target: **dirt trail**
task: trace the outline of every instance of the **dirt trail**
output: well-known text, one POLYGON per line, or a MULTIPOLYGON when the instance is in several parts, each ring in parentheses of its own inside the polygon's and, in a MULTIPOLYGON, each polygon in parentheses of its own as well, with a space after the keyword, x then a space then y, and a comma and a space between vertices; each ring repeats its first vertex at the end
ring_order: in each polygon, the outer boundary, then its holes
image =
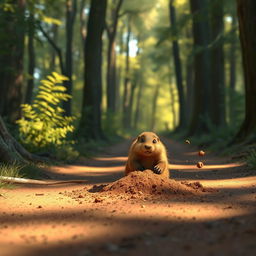
POLYGON ((122 179, 128 149, 129 141, 110 147, 101 155, 93 159, 83 159, 76 165, 53 167, 46 173, 54 179, 87 179, 88 183, 83 185, 79 184, 59 185, 46 187, 32 185, 20 186, 13 189, 0 189, 0 256, 65 255, 83 256, 106 255, 209 255, 241 255, 245 256, 256 255, 256 178, 255 171, 248 170, 245 166, 230 159, 216 157, 208 153, 203 157, 199 157, 196 150, 191 145, 165 140, 169 152, 171 176, 173 180, 168 184, 156 178, 150 174, 146 175, 139 173, 131 177, 122 179), (205 165, 202 169, 196 168, 195 164, 202 160, 205 165), (130 182, 134 182, 131 190, 130 182), (140 176, 143 181, 140 185, 140 176))

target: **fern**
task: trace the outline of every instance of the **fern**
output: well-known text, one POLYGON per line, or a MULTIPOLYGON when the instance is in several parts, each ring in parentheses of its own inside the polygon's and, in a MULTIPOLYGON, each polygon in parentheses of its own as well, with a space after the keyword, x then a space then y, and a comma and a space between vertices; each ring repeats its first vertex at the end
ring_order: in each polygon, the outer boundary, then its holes
POLYGON ((53 146, 58 146, 72 143, 72 141, 68 141, 67 138, 68 134, 73 132, 74 130, 73 122, 75 118, 71 116, 63 116, 64 109, 60 107, 63 101, 67 101, 71 96, 65 92, 66 88, 62 85, 63 81, 68 80, 68 78, 57 73, 53 72, 51 75, 47 76, 47 80, 42 80, 38 90, 38 92, 32 104, 21 104, 23 116, 18 122, 21 141, 32 151, 44 148, 49 148, 53 146))

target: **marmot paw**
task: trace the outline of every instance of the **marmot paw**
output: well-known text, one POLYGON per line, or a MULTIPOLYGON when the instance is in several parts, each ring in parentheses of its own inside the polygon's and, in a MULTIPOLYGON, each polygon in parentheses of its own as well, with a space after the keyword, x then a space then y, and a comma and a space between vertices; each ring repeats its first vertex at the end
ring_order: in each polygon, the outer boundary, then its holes
POLYGON ((156 166, 155 165, 153 169, 154 173, 159 174, 160 174, 164 171, 157 165, 156 166))

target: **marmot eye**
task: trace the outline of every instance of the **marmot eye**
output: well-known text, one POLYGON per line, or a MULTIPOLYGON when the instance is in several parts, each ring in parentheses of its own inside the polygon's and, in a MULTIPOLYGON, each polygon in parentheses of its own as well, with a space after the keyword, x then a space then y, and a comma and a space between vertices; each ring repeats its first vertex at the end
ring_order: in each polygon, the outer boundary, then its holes
POLYGON ((157 141, 155 138, 153 141, 154 144, 158 142, 157 141))
POLYGON ((143 137, 141 137, 140 140, 141 143, 144 143, 145 142, 145 138, 143 137))

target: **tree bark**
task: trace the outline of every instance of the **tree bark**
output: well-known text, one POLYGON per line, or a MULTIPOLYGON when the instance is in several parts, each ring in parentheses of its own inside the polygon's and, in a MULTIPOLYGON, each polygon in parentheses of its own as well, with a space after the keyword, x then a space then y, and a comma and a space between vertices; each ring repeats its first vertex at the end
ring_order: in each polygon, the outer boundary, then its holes
POLYGON ((115 42, 117 29, 118 25, 119 15, 120 9, 123 2, 123 0, 118 0, 118 1, 115 7, 111 10, 111 14, 112 24, 108 25, 106 25, 107 27, 108 40, 107 61, 107 111, 110 113, 115 113, 116 111, 116 61, 115 42))
POLYGON ((130 56, 129 58, 130 52, 130 47, 129 47, 131 32, 131 18, 129 14, 128 16, 127 25, 127 29, 126 48, 126 52, 125 71, 124 87, 123 100, 123 127, 126 128, 130 126, 129 121, 128 114, 127 116, 129 106, 130 90, 130 56))
POLYGON ((226 125, 226 116, 225 93, 225 86, 224 63, 224 59, 223 40, 219 38, 221 37, 224 31, 223 12, 223 0, 216 0, 211 3, 212 4, 211 9, 211 41, 213 45, 211 51, 211 73, 212 71, 211 78, 211 112, 210 119, 212 124, 216 127, 220 127, 226 125))
POLYGON ((159 82, 156 86, 152 101, 152 106, 151 123, 150 127, 151 131, 154 131, 155 129, 156 119, 157 105, 157 101, 159 94, 160 86, 159 82))
POLYGON ((24 14, 25 8, 25 0, 15 0, 11 1, 14 7, 14 12, 1 10, 0 19, 0 30, 1 34, 0 43, 1 52, 0 61, 1 69, 0 73, 1 87, 2 92, 0 98, 0 114, 6 117, 9 122, 15 122, 15 120, 19 119, 21 115, 20 106, 22 102, 23 78, 23 65, 24 47, 25 25, 25 18, 24 14))
POLYGON ((208 0, 190 0, 190 4, 191 12, 193 16, 193 38, 195 50, 194 63, 194 97, 192 115, 189 127, 188 135, 192 135, 205 133, 209 131, 209 128, 207 124, 207 120, 209 120, 209 116, 210 110, 209 101, 210 95, 209 91, 210 85, 209 86, 210 68, 209 66, 210 62, 209 53, 207 47, 209 43, 209 25, 207 9, 208 0))
POLYGON ((27 104, 31 104, 32 100, 34 85, 34 79, 35 59, 35 55, 34 42, 35 28, 35 24, 34 15, 33 11, 31 11, 29 16, 28 25, 28 71, 29 77, 28 79, 26 92, 25 101, 27 104))
POLYGON ((250 137, 252 136, 254 141, 256 140, 255 136, 256 128, 256 103, 255 99, 256 91, 256 74, 255 70, 256 64, 256 53, 255 49, 256 41, 256 28, 255 24, 256 20, 255 12, 256 8, 256 1, 252 0, 237 0, 237 6, 239 26, 240 37, 242 52, 243 65, 245 81, 245 119, 239 131, 236 135, 233 142, 243 142, 244 140, 251 139, 250 137))
POLYGON ((1 116, 0 117, 0 163, 15 164, 22 164, 30 162, 44 162, 47 160, 30 153, 20 144, 12 137, 6 128, 1 116))
POLYGON ((85 56, 84 63, 85 61, 84 80, 83 100, 82 107, 82 114, 80 122, 80 134, 85 137, 91 139, 104 139, 101 122, 101 112, 102 90, 102 45, 102 36, 105 25, 105 21, 107 2, 106 0, 92 0, 91 5, 88 22, 87 31, 87 36, 85 42, 85 56))
MULTIPOLYGON (((72 54, 73 46, 73 35, 75 19, 77 11, 77 0, 66 0, 66 49, 65 68, 65 72, 64 74, 70 79, 64 82, 64 84, 67 90, 66 92, 70 95, 72 95, 73 83, 72 79, 73 69, 73 52, 72 54)), ((63 107, 66 115, 70 116, 72 111, 71 108, 72 99, 69 99, 63 103, 63 107)))
POLYGON ((136 104, 134 118, 134 123, 133 127, 136 129, 138 129, 139 125, 137 124, 139 124, 139 120, 141 116, 140 115, 141 105, 141 101, 143 90, 143 74, 140 74, 140 77, 138 85, 138 91, 136 100, 136 104))
MULTIPOLYGON (((233 102, 235 94, 236 88, 236 61, 237 55, 236 50, 237 52, 237 40, 235 34, 230 44, 229 59, 229 120, 231 125, 233 125, 234 122, 235 110, 233 102)), ((235 33, 236 29, 237 21, 237 17, 234 15, 232 15, 232 23, 231 27, 232 33, 236 34, 235 33)))
MULTIPOLYGON (((182 69, 180 57, 179 43, 177 39, 174 39, 172 42, 173 57, 175 70, 175 74, 178 92, 179 98, 179 124, 177 128, 175 129, 180 129, 184 128, 186 124, 185 105, 185 95, 184 91, 182 73, 182 69)), ((169 9, 170 23, 172 30, 173 28, 174 36, 177 37, 178 32, 176 26, 176 12, 175 8, 173 4, 174 0, 170 0, 169 3, 169 9)))

